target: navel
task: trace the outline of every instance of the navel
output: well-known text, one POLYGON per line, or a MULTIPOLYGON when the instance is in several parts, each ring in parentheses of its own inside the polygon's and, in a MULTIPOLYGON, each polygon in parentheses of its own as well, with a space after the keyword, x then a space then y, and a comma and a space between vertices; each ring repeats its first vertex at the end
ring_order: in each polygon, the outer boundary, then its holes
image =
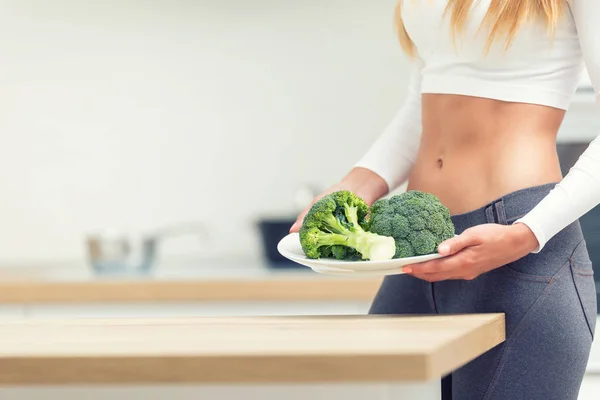
POLYGON ((443 161, 442 158, 438 158, 437 163, 438 168, 441 169, 442 169, 443 165, 443 161))

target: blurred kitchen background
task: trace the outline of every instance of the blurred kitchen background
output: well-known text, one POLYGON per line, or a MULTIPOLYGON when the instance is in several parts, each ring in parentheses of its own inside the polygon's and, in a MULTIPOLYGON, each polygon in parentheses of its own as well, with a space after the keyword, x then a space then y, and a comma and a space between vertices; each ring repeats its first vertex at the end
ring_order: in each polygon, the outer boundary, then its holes
MULTIPOLYGON (((330 278, 303 267, 291 269, 278 258, 276 244, 312 196, 343 177, 390 121, 404 100, 409 66, 396 40, 391 16, 396 0, 38 0, 0 0, 0 215, 0 320, 51 318, 114 318, 265 315, 367 314, 381 277, 330 278)), ((558 147, 564 174, 600 130, 600 113, 586 74, 560 132, 558 147)), ((13 400, 146 399, 197 399, 207 392, 159 392, 156 388, 115 391, 81 388, 65 391, 41 387, 28 390, 0 388, 0 398, 13 400)), ((213 392, 213 398, 274 399, 290 396, 299 399, 390 399, 386 392, 345 385, 307 395, 285 388, 271 394, 232 387, 213 392)), ((581 220, 589 247, 600 280, 600 210, 599 206, 581 220)), ((596 399, 600 384, 600 348, 595 346, 587 370, 581 400, 596 399)))
POLYGON ((391 16, 394 0, 367 1, 317 0, 288 1, 264 0, 130 0, 110 1, 42 0, 1 1, 0 21, 0 130, 5 137, 0 150, 0 185, 2 192, 0 211, 0 265, 24 265, 86 259, 84 239, 88 233, 107 230, 138 233, 174 224, 196 222, 207 225, 211 244, 200 249, 196 241, 187 237, 163 242, 161 257, 230 256, 261 257, 262 249, 256 223, 262 219, 291 220, 311 190, 320 190, 343 176, 383 128, 404 99, 407 66, 394 37, 391 16), (342 151, 325 151, 334 146, 342 151))
MULTIPOLYGON (((187 235, 160 243, 160 259, 229 258, 262 258, 265 253, 260 221, 282 222, 270 239, 269 248, 313 194, 341 178, 388 123, 404 99, 408 65, 398 46, 391 22, 395 0, 312 0, 290 1, 262 0, 126 0, 80 2, 75 0, 0 1, 0 130, 4 138, 0 151, 0 267, 86 262, 89 257, 84 238, 95 232, 136 234, 181 224, 200 226, 201 236, 187 235)), ((585 78, 560 135, 565 165, 576 158, 582 146, 600 131, 600 116, 585 78)))

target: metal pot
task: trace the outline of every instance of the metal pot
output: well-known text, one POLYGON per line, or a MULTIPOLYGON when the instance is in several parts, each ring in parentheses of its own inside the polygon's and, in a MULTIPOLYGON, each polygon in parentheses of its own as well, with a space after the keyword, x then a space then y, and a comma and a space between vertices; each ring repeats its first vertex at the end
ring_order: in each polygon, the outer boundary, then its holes
POLYGON ((194 223, 178 224, 136 236, 122 232, 106 231, 87 235, 86 240, 87 255, 92 268, 99 273, 117 273, 134 271, 143 273, 151 270, 156 260, 160 242, 169 237, 188 235, 197 235, 200 242, 205 242, 208 238, 208 229, 204 224, 196 222, 194 223))

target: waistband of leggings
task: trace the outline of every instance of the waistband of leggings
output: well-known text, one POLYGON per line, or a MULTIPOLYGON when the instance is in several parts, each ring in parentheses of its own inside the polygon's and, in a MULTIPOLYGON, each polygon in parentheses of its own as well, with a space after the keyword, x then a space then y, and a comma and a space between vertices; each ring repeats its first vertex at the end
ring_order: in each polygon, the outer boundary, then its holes
POLYGON ((502 196, 475 210, 460 214, 452 215, 451 217, 455 225, 466 227, 487 223, 496 223, 506 225, 512 223, 526 214, 530 211, 555 187, 557 183, 551 183, 530 187, 515 191, 502 196))

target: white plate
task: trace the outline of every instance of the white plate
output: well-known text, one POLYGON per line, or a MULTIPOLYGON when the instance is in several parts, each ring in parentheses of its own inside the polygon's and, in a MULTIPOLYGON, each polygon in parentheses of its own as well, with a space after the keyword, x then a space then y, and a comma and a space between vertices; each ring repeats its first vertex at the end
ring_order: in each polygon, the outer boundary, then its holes
POLYGON ((364 271, 348 270, 341 270, 324 267, 312 266, 311 269, 316 272, 322 274, 341 276, 353 276, 357 277, 374 276, 383 276, 390 275, 403 274, 402 268, 397 268, 381 270, 368 270, 364 271))
POLYGON ((373 275, 383 275, 398 274, 402 273, 402 266, 431 260, 443 257, 437 253, 428 255, 395 259, 380 261, 346 261, 329 258, 315 259, 310 259, 305 256, 301 246, 298 233, 291 233, 282 239, 277 246, 279 253, 285 257, 297 263, 311 268, 317 272, 322 273, 334 274, 373 275))

